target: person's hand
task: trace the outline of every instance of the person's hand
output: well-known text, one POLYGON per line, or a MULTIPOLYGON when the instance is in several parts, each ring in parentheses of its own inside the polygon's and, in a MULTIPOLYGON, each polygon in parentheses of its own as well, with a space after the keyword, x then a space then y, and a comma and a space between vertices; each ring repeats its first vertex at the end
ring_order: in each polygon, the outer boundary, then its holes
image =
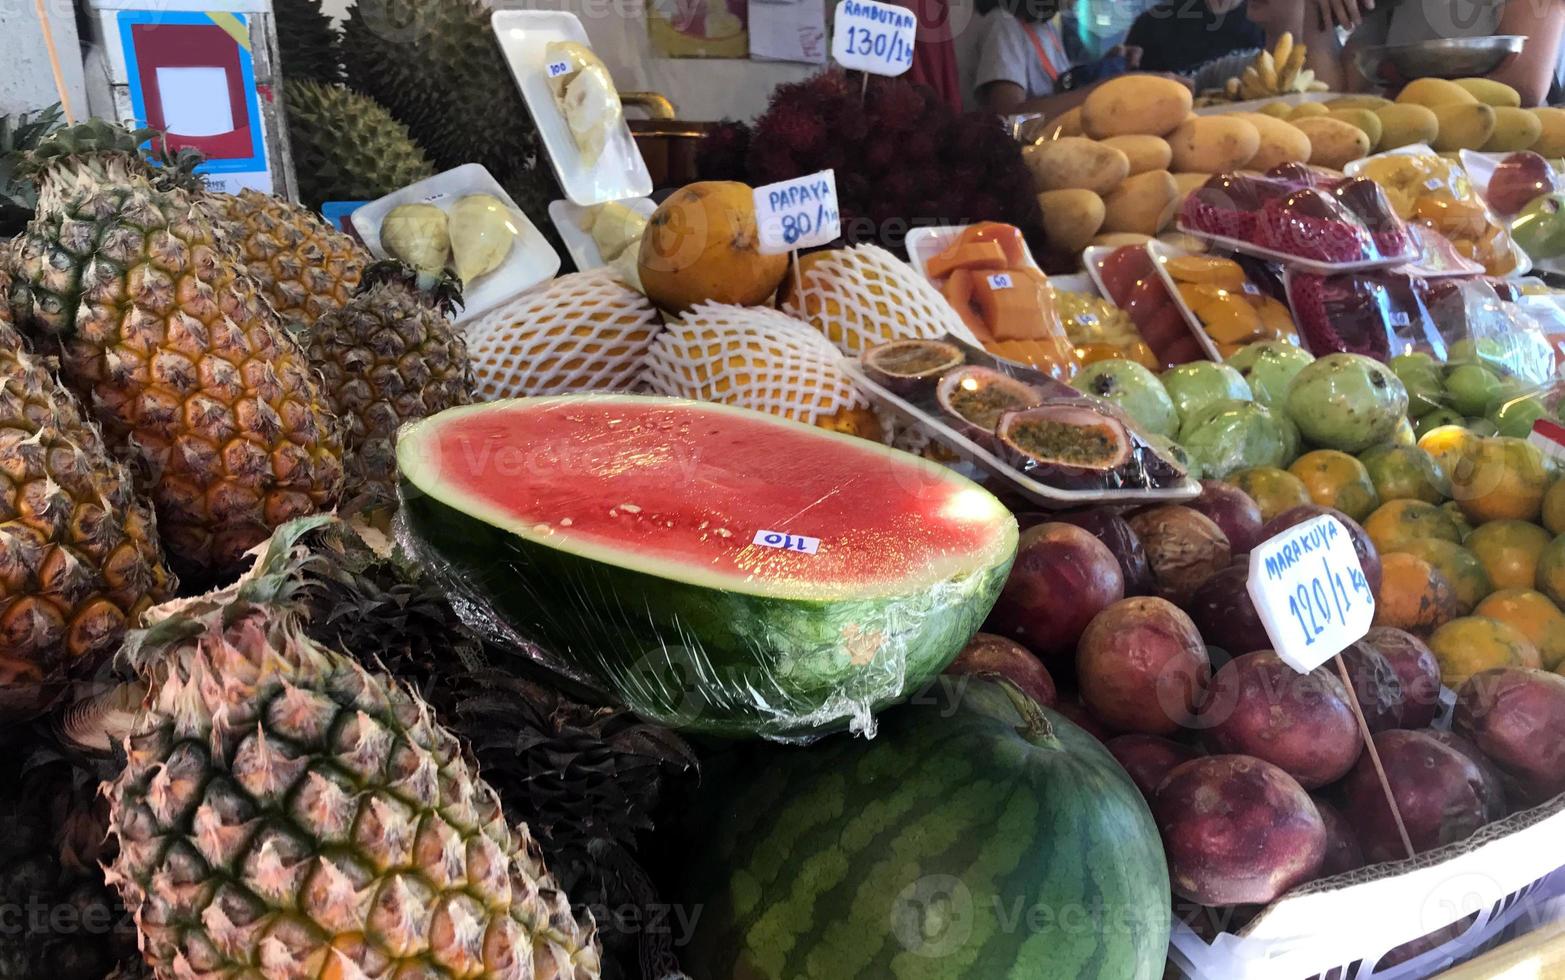
POLYGON ((1375 8, 1375 0, 1307 0, 1313 9, 1314 26, 1323 31, 1329 30, 1335 27, 1341 27, 1350 31, 1362 23, 1365 14, 1375 8))

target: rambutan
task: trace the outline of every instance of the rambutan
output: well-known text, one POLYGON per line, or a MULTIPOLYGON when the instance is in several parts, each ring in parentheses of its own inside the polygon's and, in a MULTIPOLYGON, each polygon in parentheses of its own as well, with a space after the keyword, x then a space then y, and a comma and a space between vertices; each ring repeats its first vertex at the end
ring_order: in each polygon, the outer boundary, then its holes
POLYGON ((794 105, 779 105, 771 108, 758 120, 757 131, 787 146, 796 155, 807 155, 821 148, 828 138, 827 130, 818 113, 804 106, 794 105))
POLYGON ((893 133, 910 131, 916 127, 925 111, 926 103, 917 85, 898 78, 888 78, 871 85, 868 95, 866 107, 885 131, 893 133))
POLYGON ((696 162, 697 172, 702 180, 732 180, 743 181, 748 179, 748 169, 746 160, 753 132, 747 124, 725 119, 708 130, 698 145, 696 162))

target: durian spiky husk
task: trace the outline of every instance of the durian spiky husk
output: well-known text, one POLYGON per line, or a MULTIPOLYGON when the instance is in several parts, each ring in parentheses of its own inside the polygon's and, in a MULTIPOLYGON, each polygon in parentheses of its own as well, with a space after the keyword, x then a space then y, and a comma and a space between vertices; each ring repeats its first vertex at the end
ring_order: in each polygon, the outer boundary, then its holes
POLYGON ((546 208, 560 194, 529 113, 498 46, 490 22, 490 7, 479 0, 361 0, 351 8, 344 27, 343 50, 350 85, 378 100, 406 126, 442 170, 473 162, 484 165, 536 225, 548 227, 546 208))
POLYGON ((435 174, 434 164, 401 123, 376 101, 342 85, 290 80, 285 86, 290 138, 301 199, 313 208, 328 200, 372 200, 435 174))
POLYGON ((118 854, 108 869, 141 931, 143 952, 160 980, 353 977, 597 979, 601 971, 591 917, 576 919, 525 824, 510 825, 499 800, 457 738, 435 720, 427 702, 397 680, 320 644, 305 633, 291 595, 294 565, 304 557, 298 539, 327 521, 313 518, 280 528, 255 568, 229 590, 161 607, 162 620, 127 643, 127 660, 152 683, 143 710, 125 744, 127 767, 106 789, 118 854))
POLYGON ((341 60, 339 29, 334 26, 331 19, 322 9, 320 0, 271 0, 284 79, 288 81, 312 81, 330 84, 341 82, 344 76, 341 60))

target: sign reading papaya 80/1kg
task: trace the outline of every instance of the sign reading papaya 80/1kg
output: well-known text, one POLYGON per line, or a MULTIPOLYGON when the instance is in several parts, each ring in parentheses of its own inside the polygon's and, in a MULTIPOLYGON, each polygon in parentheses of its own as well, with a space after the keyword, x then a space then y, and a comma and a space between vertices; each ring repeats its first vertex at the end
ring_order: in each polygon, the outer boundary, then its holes
POLYGON ((1364 636, 1373 622, 1375 599, 1347 528, 1332 515, 1323 515, 1292 527, 1258 545, 1251 553, 1247 589, 1278 656, 1296 670, 1309 672, 1364 636))
POLYGON ((755 188, 753 194, 759 237, 759 251, 763 254, 777 254, 830 243, 842 235, 833 169, 824 171, 755 188))
POLYGON ((843 67, 886 76, 900 76, 911 67, 918 20, 907 8, 870 0, 842 0, 835 8, 832 50, 833 59, 843 67))

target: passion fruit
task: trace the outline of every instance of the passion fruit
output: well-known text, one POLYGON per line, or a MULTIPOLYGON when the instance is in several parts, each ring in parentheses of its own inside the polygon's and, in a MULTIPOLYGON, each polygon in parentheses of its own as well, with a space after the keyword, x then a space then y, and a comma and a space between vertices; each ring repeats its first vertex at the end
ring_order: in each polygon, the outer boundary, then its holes
POLYGON ((861 362, 865 373, 872 379, 894 393, 901 395, 914 395, 932 386, 947 372, 962 365, 966 359, 960 347, 940 341, 920 339, 894 341, 871 348, 862 355, 861 362))
POLYGON ((1133 437, 1122 422, 1084 402, 1053 401, 1042 405, 1005 412, 998 421, 997 436, 1015 458, 1018 466, 1040 481, 1058 486, 1089 487, 1107 486, 1116 482, 1116 472, 1133 463, 1133 437))
POLYGON ((946 372, 936 387, 936 399, 943 412, 956 423, 955 427, 966 434, 977 437, 984 445, 991 445, 1002 415, 1038 406, 1045 400, 1040 389, 993 369, 975 365, 969 365, 946 372))

